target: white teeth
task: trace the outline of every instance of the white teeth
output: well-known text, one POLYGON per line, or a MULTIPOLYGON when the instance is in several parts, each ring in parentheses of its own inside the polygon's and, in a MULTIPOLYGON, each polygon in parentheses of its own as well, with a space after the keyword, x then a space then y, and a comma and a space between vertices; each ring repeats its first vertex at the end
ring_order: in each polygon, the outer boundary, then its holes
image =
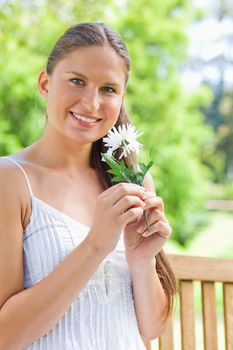
POLYGON ((91 123, 93 123, 97 122, 97 119, 89 118, 87 118, 83 116, 78 115, 74 113, 72 113, 76 119, 91 123))

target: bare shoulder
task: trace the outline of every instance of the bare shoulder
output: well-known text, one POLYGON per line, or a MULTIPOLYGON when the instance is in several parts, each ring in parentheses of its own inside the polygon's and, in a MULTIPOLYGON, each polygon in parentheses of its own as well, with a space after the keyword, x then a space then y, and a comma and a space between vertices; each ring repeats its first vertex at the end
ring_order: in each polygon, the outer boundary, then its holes
MULTIPOLYGON (((0 202, 6 203, 8 200, 11 204, 12 208, 17 206, 19 210, 20 208, 22 221, 25 219, 30 209, 30 195, 27 183, 26 182, 25 177, 22 171, 15 163, 8 159, 0 156, 0 202)), ((10 156, 10 158, 14 158, 10 156)))
POLYGON ((15 189, 15 196, 18 193, 17 188, 18 183, 16 167, 10 160, 1 157, 0 160, 0 191, 1 197, 0 195, 0 200, 1 202, 4 198, 4 202, 7 201, 14 191, 15 189))
POLYGON ((23 196, 21 195, 25 193, 25 186, 26 184, 24 176, 22 172, 17 165, 8 159, 3 157, 0 157, 0 189, 1 193, 8 193, 9 190, 9 196, 13 194, 15 198, 16 199, 23 196))
POLYGON ((12 157, 10 156, 8 157, 0 157, 0 176, 3 177, 8 174, 8 175, 11 174, 13 175, 15 171, 14 172, 15 166, 15 164, 11 161, 8 159, 12 157))
POLYGON ((144 186, 147 191, 155 192, 155 187, 153 178, 150 172, 148 171, 145 176, 144 181, 144 186))
POLYGON ((23 208, 22 203, 23 199, 21 194, 22 192, 23 181, 16 170, 16 166, 8 160, 4 158, 0 158, 0 236, 0 286, 1 284, 0 293, 0 307, 11 296, 23 288, 23 251, 22 246, 23 238, 22 215, 23 208))

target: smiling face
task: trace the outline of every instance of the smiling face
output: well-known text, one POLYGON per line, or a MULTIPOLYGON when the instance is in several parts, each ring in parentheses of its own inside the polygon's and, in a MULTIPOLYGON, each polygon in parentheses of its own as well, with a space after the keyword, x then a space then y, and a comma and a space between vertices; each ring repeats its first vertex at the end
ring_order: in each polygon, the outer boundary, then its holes
POLYGON ((48 75, 44 70, 40 75, 38 84, 40 93, 47 101, 47 107, 48 123, 46 128, 64 136, 78 143, 92 143, 105 135, 113 127, 117 120, 123 102, 125 82, 126 77, 124 60, 108 45, 102 46, 85 47, 76 49, 70 53, 57 63, 52 74, 48 75))

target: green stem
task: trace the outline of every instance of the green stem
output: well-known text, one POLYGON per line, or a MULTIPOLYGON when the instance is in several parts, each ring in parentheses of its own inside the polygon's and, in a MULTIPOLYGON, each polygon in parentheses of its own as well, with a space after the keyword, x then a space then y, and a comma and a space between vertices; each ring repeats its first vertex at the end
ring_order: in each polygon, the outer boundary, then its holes
MULTIPOLYGON (((131 159, 131 154, 129 153, 128 155, 132 166, 133 168, 134 174, 135 176, 136 170, 134 168, 134 164, 132 158, 131 159)), ((140 184, 138 185, 143 185, 141 184, 140 184)))
MULTIPOLYGON (((150 233, 151 230, 149 224, 147 212, 146 210, 144 211, 143 212, 144 219, 147 225, 147 229, 150 233)), ((134 173, 136 173, 136 169, 135 171, 134 166, 130 153, 129 156, 129 158, 133 168, 134 173)), ((144 184, 142 183, 138 184, 142 186, 144 184)))
POLYGON ((147 230, 150 232, 151 231, 148 220, 147 211, 146 209, 143 213, 143 215, 147 225, 147 230))

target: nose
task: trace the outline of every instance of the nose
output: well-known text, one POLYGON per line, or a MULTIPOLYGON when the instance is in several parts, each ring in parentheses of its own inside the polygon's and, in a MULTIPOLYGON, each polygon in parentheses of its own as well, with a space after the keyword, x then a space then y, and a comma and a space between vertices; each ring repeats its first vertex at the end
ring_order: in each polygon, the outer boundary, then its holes
POLYGON ((91 88, 86 88, 81 100, 81 104, 85 110, 86 112, 93 113, 97 112, 99 108, 100 104, 100 99, 98 91, 98 89, 93 87, 91 88))

